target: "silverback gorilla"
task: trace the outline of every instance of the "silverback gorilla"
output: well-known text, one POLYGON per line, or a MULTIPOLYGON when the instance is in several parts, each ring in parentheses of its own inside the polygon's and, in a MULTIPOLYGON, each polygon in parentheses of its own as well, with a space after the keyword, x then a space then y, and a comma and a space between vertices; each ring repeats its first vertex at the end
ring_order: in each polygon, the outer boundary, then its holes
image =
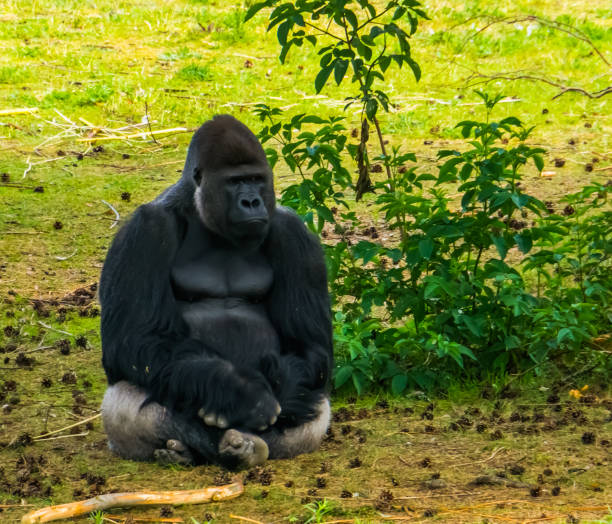
POLYGON ((101 283, 103 365, 109 382, 102 404, 102 416, 111 449, 124 458, 198 464, 213 462, 232 469, 250 467, 271 458, 286 458, 317 449, 328 427, 330 415, 328 390, 332 358, 331 316, 322 248, 294 213, 275 204, 272 173, 260 143, 247 127, 229 115, 219 115, 202 125, 191 139, 182 178, 153 201, 138 208, 113 241, 102 270, 101 283))

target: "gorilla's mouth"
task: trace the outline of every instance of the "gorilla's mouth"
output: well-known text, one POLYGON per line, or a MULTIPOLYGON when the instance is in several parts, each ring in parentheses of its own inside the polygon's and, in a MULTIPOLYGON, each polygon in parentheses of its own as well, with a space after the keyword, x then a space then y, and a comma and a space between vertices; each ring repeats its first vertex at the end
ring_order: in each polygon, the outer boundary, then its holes
POLYGON ((248 219, 239 221, 234 223, 234 226, 240 227, 241 226, 262 226, 267 225, 268 221, 266 218, 250 218, 248 219))

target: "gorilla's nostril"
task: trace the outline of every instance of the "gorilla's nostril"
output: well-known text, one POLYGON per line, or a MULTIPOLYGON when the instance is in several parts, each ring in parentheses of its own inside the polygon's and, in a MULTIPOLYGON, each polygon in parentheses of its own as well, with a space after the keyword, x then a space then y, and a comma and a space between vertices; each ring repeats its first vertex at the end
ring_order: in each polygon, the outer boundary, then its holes
POLYGON ((250 208, 251 206, 251 202, 249 200, 243 199, 240 202, 241 206, 246 208, 250 208))
POLYGON ((254 199, 251 203, 252 207, 255 208, 259 207, 260 203, 261 203, 259 199, 254 199))

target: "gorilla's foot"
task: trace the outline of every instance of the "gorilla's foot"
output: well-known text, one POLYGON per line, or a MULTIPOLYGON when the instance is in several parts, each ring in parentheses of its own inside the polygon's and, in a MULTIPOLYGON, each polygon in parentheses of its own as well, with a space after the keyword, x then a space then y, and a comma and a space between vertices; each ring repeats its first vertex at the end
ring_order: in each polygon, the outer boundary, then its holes
POLYGON ((154 456, 157 462, 162 465, 178 464, 187 465, 195 465, 195 461, 193 456, 187 447, 179 440, 171 439, 166 442, 166 448, 158 449, 154 450, 154 456))
POLYGON ((229 467, 236 469, 247 469, 263 463, 267 460, 269 453, 268 447, 265 441, 256 435, 241 432, 235 429, 231 429, 226 431, 219 443, 219 453, 221 462, 229 467))

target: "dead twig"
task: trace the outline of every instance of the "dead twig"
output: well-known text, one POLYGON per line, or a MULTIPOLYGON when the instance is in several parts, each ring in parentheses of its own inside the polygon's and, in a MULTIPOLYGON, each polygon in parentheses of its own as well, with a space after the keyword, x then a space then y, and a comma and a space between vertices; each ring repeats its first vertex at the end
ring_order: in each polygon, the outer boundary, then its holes
POLYGON ((16 188, 23 189, 35 189, 36 186, 32 186, 20 184, 12 183, 2 183, 1 182, 0 187, 16 188))
POLYGON ((51 345, 49 346, 40 346, 36 348, 22 352, 25 354, 29 354, 35 352, 44 350, 49 349, 55 348, 57 346, 51 345))
POLYGON ((492 75, 488 75, 474 70, 471 78, 475 77, 483 80, 478 81, 472 81, 468 78, 468 87, 473 87, 480 84, 487 84, 494 81, 501 80, 507 80, 511 81, 524 80, 535 82, 541 82, 556 87, 561 91, 551 98, 553 100, 569 92, 576 92, 593 99, 600 98, 608 94, 612 93, 612 85, 598 91, 591 92, 579 87, 567 86, 561 83, 544 77, 527 74, 518 74, 514 72, 498 73, 492 75))
MULTIPOLYGON (((165 517, 167 518, 159 517, 137 517, 131 516, 133 522, 142 522, 165 523, 181 523, 185 521, 179 517, 165 517)), ((116 519, 124 521, 126 520, 126 517, 118 515, 108 514, 104 514, 105 518, 110 519, 116 519)))
POLYGON ((16 114, 31 113, 39 111, 39 108, 35 107, 31 107, 33 108, 20 108, 8 109, 0 110, 0 116, 11 115, 16 114))
POLYGON ((458 467, 462 467, 470 465, 477 464, 485 463, 491 460, 500 452, 507 449, 504 447, 497 447, 499 448, 495 448, 493 452, 488 458, 476 461, 471 462, 467 462, 459 464, 454 465, 452 466, 456 468, 458 467))
POLYGON ((34 441, 45 439, 48 437, 72 428, 86 423, 94 420, 100 417, 102 415, 99 413, 95 415, 79 421, 73 424, 61 428, 32 438, 33 442, 34 441))
POLYGON ((151 131, 144 131, 137 133, 126 135, 121 135, 101 136, 81 138, 76 140, 78 142, 91 142, 113 140, 128 140, 134 138, 142 138, 153 137, 154 135, 165 134, 174 134, 194 131, 195 130, 183 127, 174 128, 151 131))
MULTIPOLYGON (((592 48, 593 52, 608 68, 612 66, 604 55, 584 32, 566 23, 550 20, 533 15, 515 16, 488 18, 484 26, 469 34, 464 41, 458 54, 462 52, 463 48, 477 36, 493 26, 499 24, 511 25, 523 22, 531 22, 553 30, 562 32, 586 44, 592 48)), ((559 93, 552 97, 553 100, 569 92, 576 92, 593 99, 599 98, 612 93, 612 85, 597 91, 590 91, 582 87, 568 86, 555 80, 521 71, 498 73, 491 75, 487 75, 477 71, 472 71, 472 76, 467 81, 467 86, 471 87, 483 83, 487 84, 497 80, 523 80, 546 83, 559 89, 559 93), (471 81, 474 77, 482 80, 475 82, 471 81)), ((464 64, 460 63, 455 60, 449 62, 470 69, 464 64)), ((461 24, 477 19, 487 18, 483 17, 472 17, 461 24)))
POLYGON ((75 249, 70 255, 64 256, 55 256, 55 260, 56 259, 60 261, 64 261, 69 259, 76 255, 78 251, 78 249, 75 249))
POLYGON ((171 505, 198 504, 232 499, 242 494, 244 490, 242 483, 237 482, 223 486, 205 488, 199 490, 179 491, 111 493, 97 496, 86 500, 43 508, 26 514, 22 519, 22 524, 35 524, 70 518, 113 507, 129 507, 145 505, 171 505))
POLYGON ((47 329, 73 337, 75 335, 71 333, 66 331, 55 328, 41 321, 38 321, 38 324, 46 328, 47 329))
POLYGON ((253 524, 264 524, 263 522, 246 517, 230 514, 229 516, 230 518, 252 523, 253 524))
POLYGON ((89 430, 85 432, 79 433, 66 435, 62 435, 53 437, 43 438, 39 438, 38 437, 37 442, 54 440, 70 438, 87 436, 89 434, 89 430))
POLYGON ((31 161, 31 157, 29 155, 26 161, 28 165, 27 166, 22 176, 22 179, 24 179, 34 166, 37 166, 45 163, 52 162, 59 160, 60 160, 64 157, 50 158, 41 161, 32 163, 31 161))
POLYGON ((120 219, 120 216, 118 212, 111 204, 104 200, 101 200, 101 202, 108 206, 115 214, 115 219, 111 225, 110 228, 111 229, 116 226, 120 219))
POLYGON ((148 107, 148 103, 149 102, 145 101, 145 114, 146 122, 148 126, 149 132, 152 139, 155 144, 160 145, 160 144, 155 137, 153 133, 149 116, 148 107))

